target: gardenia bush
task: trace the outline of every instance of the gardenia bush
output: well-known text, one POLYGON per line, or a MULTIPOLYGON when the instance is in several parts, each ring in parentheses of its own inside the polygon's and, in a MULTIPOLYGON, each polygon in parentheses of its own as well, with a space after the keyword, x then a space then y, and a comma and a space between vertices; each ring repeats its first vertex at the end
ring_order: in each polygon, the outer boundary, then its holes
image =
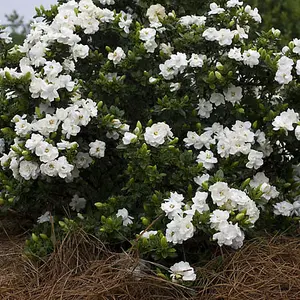
MULTIPOLYGON (((195 2, 178 1, 73 0, 60 2, 47 11, 42 7, 36 11, 43 21, 35 22, 23 45, 12 47, 8 36, 2 31, 0 70, 1 102, 1 199, 2 211, 10 207, 39 219, 31 239, 27 241, 27 254, 46 255, 53 247, 54 240, 66 233, 83 229, 118 249, 135 250, 145 259, 153 260, 169 268, 170 278, 175 282, 194 281, 196 276, 191 264, 197 262, 211 243, 236 249, 242 247, 246 235, 253 236, 263 230, 276 230, 296 227, 300 213, 300 166, 299 162, 300 138, 299 102, 300 40, 296 38, 281 50, 280 45, 280 31, 273 28, 266 32, 259 33, 259 26, 262 21, 258 10, 238 0, 221 1, 210 4, 207 11, 201 12, 202 7, 195 2), (69 207, 68 217, 62 217, 69 207)), ((168 271, 161 270, 166 276, 168 271)))

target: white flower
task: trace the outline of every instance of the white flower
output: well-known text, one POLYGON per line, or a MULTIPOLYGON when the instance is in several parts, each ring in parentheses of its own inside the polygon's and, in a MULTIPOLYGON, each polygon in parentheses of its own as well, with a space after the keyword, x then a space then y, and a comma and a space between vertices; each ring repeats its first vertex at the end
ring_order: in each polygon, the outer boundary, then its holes
POLYGON ((202 118, 209 118, 212 111, 213 111, 213 107, 211 103, 202 98, 201 100, 200 98, 197 107, 198 115, 202 118))
POLYGON ((25 120, 24 119, 20 119, 19 121, 15 123, 15 131, 18 136, 24 137, 28 134, 31 133, 32 127, 32 125, 25 120))
POLYGON ((218 162, 217 158, 215 158, 213 152, 209 150, 204 151, 200 151, 199 155, 197 157, 197 161, 198 163, 202 163, 204 168, 208 170, 212 169, 214 166, 214 164, 218 162))
POLYGON ((278 65, 278 69, 276 73, 275 79, 278 83, 283 84, 288 84, 291 80, 292 82, 293 78, 291 74, 294 63, 295 62, 291 59, 285 56, 283 56, 278 60, 277 67, 278 65))
POLYGON ((100 3, 103 5, 111 5, 115 4, 115 1, 113 0, 100 0, 100 3))
POLYGON ((237 24, 236 27, 237 29, 235 31, 235 35, 239 35, 238 36, 240 40, 247 39, 248 39, 248 37, 249 27, 246 26, 245 28, 241 27, 237 24))
POLYGON ((300 75, 300 60, 297 60, 296 67, 297 76, 298 75, 300 75))
POLYGON ((50 80, 57 77, 60 72, 62 71, 62 67, 60 63, 55 61, 55 60, 50 61, 52 62, 48 61, 46 62, 44 68, 44 73, 50 80))
POLYGON ((181 85, 180 83, 171 83, 170 86, 170 91, 173 92, 174 92, 180 89, 181 85))
POLYGON ((170 269, 170 270, 172 273, 170 276, 173 282, 184 281, 195 281, 196 279, 196 275, 193 268, 192 268, 188 262, 184 262, 182 261, 178 263, 175 263, 170 269))
POLYGON ((73 171, 74 167, 73 165, 69 164, 65 156, 61 156, 63 157, 59 157, 56 164, 57 172, 59 176, 59 177, 63 178, 67 178, 67 176, 70 176, 72 171, 73 171))
POLYGON ((89 167, 93 160, 92 159, 88 153, 80 152, 78 152, 74 161, 75 164, 78 169, 82 168, 85 169, 89 167))
POLYGON ((161 4, 157 4, 155 5, 151 5, 148 9, 146 15, 151 23, 156 23, 160 22, 160 19, 164 19, 166 16, 165 9, 161 4))
POLYGON ((294 208, 293 204, 290 203, 286 201, 282 201, 284 202, 277 203, 273 205, 274 207, 274 214, 276 215, 280 215, 288 217, 291 216, 292 212, 294 208))
POLYGON ((204 61, 206 58, 206 56, 204 55, 195 54, 193 53, 189 61, 189 65, 194 68, 197 67, 202 67, 204 63, 204 61))
POLYGON ((90 148, 89 153, 90 155, 94 157, 101 158, 105 156, 105 152, 106 146, 105 142, 104 142, 97 140, 95 142, 91 142, 89 145, 90 148))
POLYGON ((37 121, 38 122, 33 123, 33 129, 38 132, 45 136, 49 136, 50 133, 58 131, 57 130, 60 122, 55 115, 53 116, 49 114, 46 114, 46 117, 37 121))
POLYGON ((192 146, 196 149, 201 149, 203 147, 203 143, 200 137, 197 133, 192 131, 188 131, 187 133, 187 137, 182 140, 185 142, 185 146, 188 147, 192 146))
POLYGON ((233 225, 233 224, 225 222, 220 223, 220 229, 219 227, 220 232, 215 233, 213 236, 213 240, 217 240, 219 246, 225 245, 230 246, 235 249, 236 249, 240 248, 243 244, 244 236, 244 234, 239 227, 237 223, 233 225))
POLYGON ((261 23, 262 19, 259 13, 258 14, 258 10, 259 9, 255 8, 252 10, 250 6, 248 4, 245 8, 245 12, 249 14, 253 19, 254 20, 258 23, 261 23))
POLYGON ((129 132, 125 132, 124 137, 122 139, 124 145, 128 145, 132 143, 136 138, 137 140, 137 135, 134 134, 129 132))
POLYGON ((217 106, 222 105, 220 104, 225 104, 225 99, 223 95, 224 94, 218 93, 212 93, 210 98, 209 101, 217 106))
POLYGON ((249 184, 252 188, 256 188, 260 185, 264 183, 269 183, 269 178, 267 177, 266 176, 264 172, 259 172, 255 174, 249 184))
POLYGON ((211 3, 210 6, 210 12, 209 10, 208 15, 219 14, 224 12, 225 10, 219 6, 215 3, 211 3))
POLYGON ((4 151, 5 149, 5 140, 2 138, 0 138, 0 153, 1 155, 4 151))
POLYGON ((210 41, 214 41, 218 39, 219 35, 219 33, 217 29, 213 27, 211 27, 207 28, 203 33, 203 37, 207 40, 210 41))
POLYGON ((122 60, 126 58, 126 54, 125 53, 121 47, 117 47, 114 52, 109 53, 108 55, 108 59, 112 61, 115 65, 119 64, 122 60))
MULTIPOLYGON (((194 214, 195 211, 197 211, 201 214, 206 211, 209 211, 209 207, 207 203, 206 202, 207 196, 208 198, 208 194, 207 192, 203 192, 197 191, 195 195, 192 199, 193 203, 191 207, 191 212, 194 214)), ((184 212, 187 213, 187 211, 184 212)))
POLYGON ((299 196, 294 200, 296 200, 293 204, 293 209, 292 214, 297 216, 298 218, 300 215, 300 200, 299 196))
POLYGON ((277 130, 281 129, 281 128, 285 130, 285 131, 287 135, 287 131, 293 131, 294 129, 293 124, 299 122, 299 114, 297 113, 292 109, 288 109, 287 111, 283 112, 278 116, 276 117, 272 123, 273 127, 273 130, 277 131, 277 130))
POLYGON ((152 125, 151 127, 147 127, 145 131, 144 138, 147 144, 148 144, 154 147, 158 147, 160 145, 164 144, 165 140, 173 137, 173 133, 171 131, 170 127, 165 123, 160 122, 152 125))
POLYGON ((278 197, 279 193, 276 189, 276 187, 272 186, 269 184, 264 182, 264 183, 261 184, 260 189, 263 193, 262 198, 268 201, 271 199, 278 197))
POLYGON ((50 161, 46 163, 41 164, 40 169, 42 174, 45 175, 52 177, 53 177, 57 176, 58 172, 58 165, 57 160, 53 160, 55 161, 50 161))
POLYGON ((76 62, 78 58, 79 58, 83 59, 87 57, 89 53, 89 47, 86 45, 75 44, 72 48, 72 54, 75 61, 76 62))
POLYGON ((37 219, 37 223, 42 224, 40 223, 50 222, 51 215, 49 211, 46 212, 37 219))
POLYGON ((25 180, 36 179, 38 176, 40 171, 39 166, 36 162, 28 161, 23 160, 23 161, 20 162, 19 168, 19 172, 20 176, 24 178, 25 180))
POLYGON ((66 135, 66 138, 69 139, 71 135, 72 136, 76 136, 80 131, 80 126, 74 124, 74 120, 70 118, 66 118, 63 123, 62 126, 62 133, 66 135))
POLYGON ((228 53, 228 57, 237 61, 243 61, 243 58, 241 53, 241 49, 239 48, 233 47, 235 48, 230 49, 230 51, 228 53))
POLYGON ((44 141, 42 141, 36 146, 35 151, 35 153, 38 157, 39 155, 40 161, 41 161, 45 163, 52 161, 58 157, 59 156, 58 149, 50 144, 44 141))
POLYGON ((202 184, 208 181, 210 177, 209 174, 203 174, 202 176, 198 176, 193 179, 196 184, 199 185, 199 189, 203 188, 202 187, 202 184))
POLYGON ((72 200, 69 204, 69 205, 72 209, 73 210, 77 212, 78 212, 83 209, 85 208, 86 204, 86 199, 84 198, 78 198, 80 197, 76 194, 75 194, 72 199, 72 200))
POLYGON ((262 152, 251 149, 251 150, 248 156, 248 160, 249 160, 247 164, 246 165, 247 168, 252 168, 257 169, 261 166, 263 165, 263 154, 262 152))
POLYGON ((243 2, 238 0, 229 0, 228 2, 227 0, 226 6, 229 8, 237 6, 239 6, 243 5, 243 2))
POLYGON ((172 242, 174 244, 181 244, 185 241, 193 237, 195 230, 196 230, 193 224, 192 225, 192 220, 193 216, 192 215, 188 215, 184 217, 182 217, 178 215, 176 215, 174 219, 169 223, 167 224, 166 237, 168 242, 172 242))
POLYGON ((159 232, 155 231, 144 231, 140 232, 141 237, 144 238, 149 239, 151 235, 152 236, 155 235, 159 232))
POLYGON ((120 28, 122 28, 123 29, 125 33, 129 33, 129 28, 132 23, 132 16, 129 14, 125 14, 127 13, 122 12, 122 15, 118 24, 120 28))
POLYGON ((236 32, 229 30, 231 29, 220 29, 217 35, 216 39, 219 43, 221 46, 230 45, 232 44, 232 41, 234 37, 235 33, 236 32))
POLYGON ((291 74, 291 70, 288 69, 284 70, 280 70, 280 69, 276 72, 276 76, 275 79, 279 84, 283 84, 284 85, 289 83, 293 80, 293 76, 291 74))
POLYGON ((295 135, 296 139, 300 141, 300 125, 298 125, 295 129, 295 135))
POLYGON ((216 209, 210 215, 210 227, 213 229, 219 230, 220 224, 225 223, 223 222, 227 223, 227 221, 229 218, 229 212, 227 211, 216 209))
POLYGON ((129 216, 129 214, 126 208, 123 208, 118 210, 116 215, 117 217, 121 217, 123 222, 123 226, 127 226, 131 224, 133 224, 133 217, 129 216))
POLYGON ((60 140, 62 141, 57 143, 57 148, 60 150, 73 149, 77 149, 78 147, 78 143, 76 142, 71 142, 63 140, 60 140))
POLYGON ((161 43, 160 46, 160 50, 165 54, 169 56, 173 55, 172 54, 172 52, 174 49, 169 42, 168 44, 165 43, 161 43))
POLYGON ((294 40, 293 38, 294 47, 293 49, 293 53, 300 54, 300 39, 296 38, 294 40))
POLYGON ((178 194, 177 192, 171 192, 170 194, 170 198, 166 199, 164 199, 164 203, 161 204, 161 208, 166 214, 169 219, 171 219, 175 218, 175 216, 183 214, 182 213, 182 207, 184 204, 183 202, 184 198, 182 194, 178 194))
POLYGON ((4 28, 6 29, 0 31, 0 40, 4 40, 5 43, 8 44, 12 42, 12 36, 11 38, 9 31, 8 33, 8 28, 4 28))
POLYGON ((150 40, 149 40, 144 43, 144 46, 148 53, 154 53, 154 52, 158 45, 155 41, 154 39, 150 40))
POLYGON ((140 30, 140 39, 145 42, 150 41, 155 39, 156 31, 155 29, 151 28, 144 28, 140 30))
POLYGON ((254 68, 252 67, 259 64, 259 61, 260 55, 257 51, 253 50, 249 49, 251 50, 248 50, 244 51, 243 56, 242 55, 244 64, 250 66, 252 68, 254 68))
POLYGON ((239 103, 242 98, 243 98, 242 89, 241 87, 237 87, 231 84, 224 92, 225 100, 230 102, 234 105, 235 103, 239 103))
POLYGON ((229 199, 230 195, 230 188, 229 188, 227 183, 223 182, 217 182, 209 187, 209 191, 211 192, 211 196, 214 204, 216 204, 219 206, 220 206, 224 205, 227 200, 229 199))

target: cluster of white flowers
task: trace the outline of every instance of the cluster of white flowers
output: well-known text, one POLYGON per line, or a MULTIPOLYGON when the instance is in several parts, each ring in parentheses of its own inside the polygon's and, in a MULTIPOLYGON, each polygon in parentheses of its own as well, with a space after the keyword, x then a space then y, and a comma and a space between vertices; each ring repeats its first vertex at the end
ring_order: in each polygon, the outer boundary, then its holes
POLYGON ((179 24, 180 24, 186 27, 189 27, 193 25, 202 26, 204 26, 207 18, 204 16, 199 16, 193 15, 191 16, 187 15, 189 16, 184 16, 179 19, 179 24))
POLYGON ((207 28, 203 33, 203 37, 208 41, 216 41, 222 46, 226 46, 231 45, 236 32, 229 29, 221 28, 223 29, 218 30, 214 27, 209 27, 211 28, 207 28))
POLYGON ((240 102, 243 97, 243 92, 241 87, 230 84, 223 92, 223 94, 215 92, 213 92, 210 96, 209 100, 207 100, 203 98, 199 99, 199 101, 197 107, 198 114, 200 118, 208 118, 212 115, 211 114, 215 108, 226 103, 230 103, 233 105, 240 102))
POLYGON ((161 72, 160 73, 166 80, 170 80, 180 73, 182 73, 188 65, 188 62, 187 57, 185 53, 179 53, 179 52, 176 54, 172 54, 170 59, 166 61, 165 62, 164 64, 160 64, 159 67, 161 72))
POLYGON ((300 216, 300 199, 298 196, 295 201, 293 203, 287 202, 289 201, 284 201, 274 204, 274 214, 276 215, 280 215, 288 217, 290 217, 294 215, 296 216, 300 216))
POLYGON ((241 49, 242 48, 238 48, 234 47, 228 53, 228 57, 237 61, 241 61, 246 65, 250 66, 252 68, 254 66, 259 64, 259 61, 260 55, 258 51, 250 49, 249 50, 245 50, 242 54, 241 49))
MULTIPOLYGON (((183 195, 176 192, 171 192, 169 197, 160 205, 165 214, 171 221, 167 225, 166 235, 167 241, 177 244, 181 244, 185 241, 193 237, 195 230, 193 223, 193 219, 196 212, 200 214, 211 211, 207 201, 210 195, 213 204, 219 206, 210 215, 209 223, 211 228, 215 231, 213 239, 218 241, 219 246, 225 245, 230 246, 236 249, 242 246, 244 238, 244 234, 238 225, 238 221, 242 220, 247 223, 251 228, 258 219, 260 213, 255 203, 244 191, 232 188, 230 188, 226 182, 217 182, 209 187, 209 193, 205 192, 197 191, 195 195, 192 199, 192 204, 185 203, 183 195), (237 218, 229 221, 230 216, 233 213, 237 218)), ((265 194, 263 195, 269 199, 277 196, 277 191, 269 185, 269 191, 264 185, 265 194)), ((195 180, 199 185, 208 180, 207 174, 195 180)))
POLYGON ((142 28, 144 29, 140 30, 140 39, 144 42, 144 46, 148 53, 153 53, 157 47, 158 46, 156 42, 155 43, 156 29, 152 28, 142 28))
POLYGON ((259 210, 256 206, 255 202, 249 198, 245 192, 228 187, 227 183, 223 182, 218 182, 210 186, 209 190, 213 201, 220 209, 217 209, 212 212, 210 216, 210 224, 211 228, 217 231, 213 236, 213 239, 217 241, 220 246, 227 245, 235 249, 239 248, 243 245, 244 235, 243 231, 239 228, 238 223, 233 224, 232 222, 228 220, 230 216, 230 212, 235 211, 238 213, 236 218, 243 218, 247 217, 247 223, 253 226, 259 217, 259 210))
MULTIPOLYGON (((27 180, 36 179, 40 173, 52 177, 57 176, 71 180, 78 175, 78 169, 88 167, 92 161, 88 153, 78 152, 75 160, 74 165, 70 164, 65 156, 65 151, 71 149, 76 150, 79 146, 77 142, 70 142, 63 139, 55 145, 55 143, 49 141, 49 137, 52 133, 56 133, 60 126, 63 136, 69 140, 71 136, 75 136, 80 132, 81 126, 85 126, 90 122, 92 118, 97 116, 97 110, 96 103, 89 99, 86 100, 82 99, 76 101, 71 105, 65 109, 61 108, 56 109, 55 115, 47 114, 44 118, 34 119, 31 123, 27 121, 25 115, 21 116, 17 115, 12 120, 15 124, 15 131, 19 138, 15 142, 8 154, 3 154, 0 160, 2 167, 8 166, 13 172, 14 178, 19 179, 21 177, 27 180), (30 160, 33 153, 40 163, 38 163, 30 160), (62 156, 59 156, 61 152, 62 156)), ((104 157, 105 143, 97 141, 90 144, 90 155, 99 158, 104 157)))
POLYGON ((265 203, 269 201, 270 199, 274 199, 278 197, 279 196, 279 192, 277 191, 276 187, 269 184, 269 179, 265 174, 264 172, 259 172, 254 175, 252 180, 249 182, 250 187, 257 189, 258 187, 261 192, 262 192, 262 196, 261 196, 265 203))
POLYGON ((299 125, 294 128, 294 124, 298 124, 300 121, 299 117, 299 113, 296 112, 292 109, 286 109, 288 110, 283 112, 278 116, 276 117, 272 123, 273 127, 273 130, 277 131, 281 129, 285 130, 286 136, 288 133, 288 131, 294 131, 295 129, 295 135, 298 140, 300 140, 299 133, 299 125))
POLYGON ((268 141, 263 133, 259 132, 254 133, 251 129, 251 122, 246 122, 236 121, 235 125, 233 125, 231 130, 227 127, 223 128, 223 126, 218 123, 214 123, 211 127, 205 129, 205 132, 199 135, 195 132, 189 131, 186 138, 184 140, 186 147, 193 147, 199 150, 205 147, 209 150, 199 152, 201 153, 197 158, 197 162, 201 162, 206 169, 211 169, 218 160, 214 156, 213 152, 210 150, 212 145, 216 145, 216 150, 220 157, 224 158, 241 153, 248 156, 248 162, 246 165, 247 168, 252 168, 257 169, 263 165, 263 157, 270 155, 271 151, 268 145, 268 141), (263 151, 258 151, 250 148, 255 144, 255 137, 257 138, 258 148, 263 151))
POLYGON ((292 71, 294 63, 295 62, 291 59, 285 56, 282 56, 279 60, 277 66, 278 64, 278 70, 277 70, 275 79, 278 83, 283 84, 287 84, 293 80, 292 71))
POLYGON ((300 53, 300 39, 295 38, 289 45, 290 45, 290 47, 286 46, 282 49, 282 55, 279 59, 277 63, 277 70, 276 74, 275 79, 279 84, 285 85, 290 83, 293 79, 293 68, 295 65, 295 70, 297 75, 300 75, 300 61, 299 57, 300 53), (298 55, 298 59, 295 59, 294 55, 298 55), (287 57, 290 55, 292 57, 287 57))
POLYGON ((181 244, 185 241, 194 236, 195 228, 192 223, 193 215, 185 212, 182 208, 185 204, 183 201, 184 199, 183 195, 176 192, 171 192, 170 198, 166 199, 164 203, 162 203, 161 208, 165 213, 171 221, 167 226, 166 235, 167 241, 171 242, 174 244, 181 244))

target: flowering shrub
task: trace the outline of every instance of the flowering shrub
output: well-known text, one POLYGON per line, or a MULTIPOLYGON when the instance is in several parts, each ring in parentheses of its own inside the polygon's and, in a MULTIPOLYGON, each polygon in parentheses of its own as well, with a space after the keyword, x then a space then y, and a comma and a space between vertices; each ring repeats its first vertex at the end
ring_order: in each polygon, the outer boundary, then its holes
POLYGON ((259 34, 255 33, 262 20, 258 10, 237 0, 222 1, 210 4, 206 12, 198 15, 198 1, 178 3, 143 1, 84 0, 76 1, 61 1, 49 11, 38 9, 38 14, 44 16, 44 21, 34 23, 30 32, 22 46, 9 49, 5 33, 2 42, 0 73, 1 97, 1 202, 3 209, 9 206, 28 211, 38 218, 39 227, 26 245, 40 255, 52 249, 49 237, 53 224, 63 232, 76 231, 81 227, 112 244, 138 250, 140 255, 169 266, 173 281, 195 281, 194 270, 185 259, 192 263, 210 241, 237 249, 243 245, 245 235, 264 229, 274 230, 297 223, 300 212, 300 175, 299 152, 300 129, 299 110, 300 40, 296 39, 280 50, 280 31, 275 29, 259 34), (59 219, 66 207, 73 211, 68 218, 59 219))

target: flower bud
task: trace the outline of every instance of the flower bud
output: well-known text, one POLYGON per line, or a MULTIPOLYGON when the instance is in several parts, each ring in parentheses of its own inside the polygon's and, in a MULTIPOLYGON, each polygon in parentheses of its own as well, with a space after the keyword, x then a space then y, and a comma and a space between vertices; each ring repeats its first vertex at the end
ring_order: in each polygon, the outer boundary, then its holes
POLYGON ((41 235, 40 233, 40 237, 44 240, 47 240, 48 239, 47 235, 42 233, 41 235))
POLYGON ((39 239, 34 233, 32 233, 32 237, 33 241, 37 242, 39 239))
POLYGON ((99 202, 98 202, 94 204, 98 209, 103 208, 105 205, 103 203, 99 202))
POLYGON ((237 214, 235 218, 236 218, 237 221, 240 221, 244 219, 245 215, 245 213, 240 213, 238 214, 237 214))
POLYGON ((150 223, 149 219, 145 217, 141 217, 142 224, 145 226, 148 226, 150 223))
POLYGON ((215 75, 218 80, 222 80, 223 78, 222 74, 220 72, 216 71, 215 70, 215 75))
POLYGON ((291 50, 294 49, 295 45, 292 41, 288 44, 288 46, 291 50))

